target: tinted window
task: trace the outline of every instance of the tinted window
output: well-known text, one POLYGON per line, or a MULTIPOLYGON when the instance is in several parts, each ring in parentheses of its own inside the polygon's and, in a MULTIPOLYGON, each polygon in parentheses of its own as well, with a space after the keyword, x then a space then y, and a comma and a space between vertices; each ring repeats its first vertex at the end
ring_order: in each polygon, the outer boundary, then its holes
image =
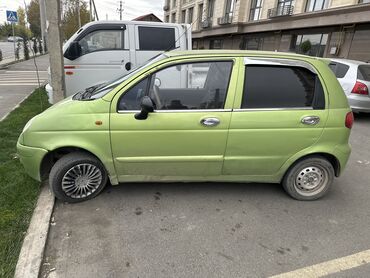
POLYGON ((143 27, 138 27, 139 31, 139 50, 167 50, 175 48, 175 28, 167 28, 147 27, 143 27))
POLYGON ((358 68, 358 74, 357 78, 361 80, 368 81, 370 81, 370 65, 360 65, 358 68))
POLYGON ((148 78, 145 78, 125 92, 120 99, 118 103, 118 110, 140 110, 140 105, 141 99, 145 94, 147 87, 148 82, 148 78))
POLYGON ((335 62, 331 62, 329 65, 329 66, 334 73, 337 78, 343 78, 345 76, 349 69, 349 66, 341 63, 335 62))
POLYGON ((315 74, 307 69, 299 67, 271 66, 255 66, 251 65, 246 67, 242 108, 288 108, 311 107, 319 109, 324 108, 324 96, 320 81, 315 74))
POLYGON ((119 30, 98 30, 88 34, 79 41, 80 47, 81 45, 82 54, 86 54, 92 52, 100 50, 110 50, 123 49, 123 31, 119 30))

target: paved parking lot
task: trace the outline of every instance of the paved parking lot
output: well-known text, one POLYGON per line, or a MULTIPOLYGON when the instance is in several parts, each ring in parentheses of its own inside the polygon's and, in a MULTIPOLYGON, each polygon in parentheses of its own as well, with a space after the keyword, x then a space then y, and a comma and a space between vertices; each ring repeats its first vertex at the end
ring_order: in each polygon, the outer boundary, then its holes
MULTIPOLYGON (((41 277, 268 277, 340 258, 332 263, 338 272, 341 263, 348 266, 346 271, 333 273, 327 277, 369 277, 370 265, 366 259, 360 259, 361 266, 354 268, 353 259, 343 257, 370 249, 370 115, 359 115, 356 119, 351 138, 353 151, 347 169, 340 179, 336 179, 331 192, 323 199, 312 202, 299 202, 288 197, 279 185, 269 184, 233 184, 229 183, 165 184, 129 184, 106 188, 100 196, 87 202, 76 204, 56 203, 44 260, 41 277)), ((325 263, 321 270, 329 269, 325 263)))

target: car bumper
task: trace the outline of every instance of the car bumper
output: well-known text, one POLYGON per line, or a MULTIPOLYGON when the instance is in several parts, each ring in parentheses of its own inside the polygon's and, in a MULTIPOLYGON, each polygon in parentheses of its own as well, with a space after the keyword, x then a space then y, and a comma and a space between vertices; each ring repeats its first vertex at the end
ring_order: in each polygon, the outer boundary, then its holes
POLYGON ((40 172, 41 161, 48 151, 44 149, 33 147, 26 146, 21 144, 18 141, 17 146, 17 153, 20 159, 20 161, 24 167, 27 174, 36 180, 41 181, 40 172))
POLYGON ((354 112, 365 112, 370 113, 370 97, 367 95, 356 95, 352 94, 348 96, 348 101, 351 108, 354 112))

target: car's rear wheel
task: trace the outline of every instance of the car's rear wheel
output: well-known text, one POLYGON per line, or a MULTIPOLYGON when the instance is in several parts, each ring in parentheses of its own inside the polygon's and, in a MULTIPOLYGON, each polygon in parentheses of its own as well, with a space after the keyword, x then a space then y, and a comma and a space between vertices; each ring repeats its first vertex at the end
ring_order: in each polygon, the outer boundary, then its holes
POLYGON ((59 159, 54 165, 51 170, 49 178, 50 187, 57 198, 63 201, 70 202, 81 202, 93 198, 99 194, 107 183, 107 174, 105 169, 101 162, 96 158, 89 154, 81 152, 77 152, 68 154, 59 159))
POLYGON ((327 193, 334 179, 334 169, 332 164, 326 159, 320 156, 312 156, 299 161, 288 170, 282 182, 283 187, 288 194, 295 199, 300 200, 315 200, 320 198, 327 193))

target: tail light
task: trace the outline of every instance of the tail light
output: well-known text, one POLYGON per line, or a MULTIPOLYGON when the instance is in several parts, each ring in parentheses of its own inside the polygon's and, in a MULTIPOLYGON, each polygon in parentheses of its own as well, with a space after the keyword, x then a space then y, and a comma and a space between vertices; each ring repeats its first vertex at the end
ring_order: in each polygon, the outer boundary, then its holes
POLYGON ((345 120, 345 126, 350 129, 351 129, 354 121, 354 117, 352 112, 348 112, 346 115, 345 120))
POLYGON ((356 94, 363 95, 367 95, 369 94, 368 87, 364 84, 358 81, 357 81, 354 86, 351 93, 356 94))

